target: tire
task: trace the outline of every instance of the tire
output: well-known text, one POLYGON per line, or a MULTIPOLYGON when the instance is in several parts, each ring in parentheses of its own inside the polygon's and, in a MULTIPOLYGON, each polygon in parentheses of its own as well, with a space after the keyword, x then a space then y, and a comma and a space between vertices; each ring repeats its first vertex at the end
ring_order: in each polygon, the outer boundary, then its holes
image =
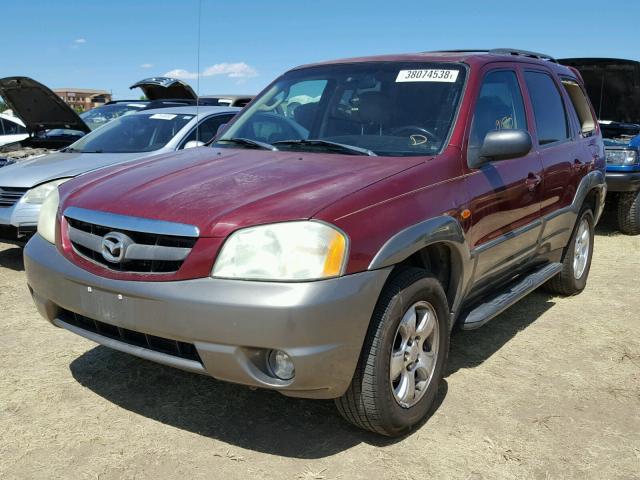
MULTIPOLYGON (((593 253, 594 237, 594 217, 592 211, 588 208, 583 207, 579 215, 570 241, 563 258, 561 272, 551 279, 545 285, 545 290, 551 293, 567 296, 578 294, 585 288, 590 268, 593 253), (580 241, 582 246, 587 238, 588 240, 588 247, 586 255, 586 262, 582 268, 575 268, 577 253, 576 244, 580 241), (583 223, 586 227, 586 238, 581 228, 583 223)), ((580 266, 579 260, 577 265, 580 266)))
POLYGON ((636 235, 640 234, 640 191, 634 192, 626 192, 619 195, 617 206, 617 214, 618 226, 621 232, 628 235, 636 235))
POLYGON ((439 384, 444 372, 449 348, 449 309, 445 293, 440 283, 425 270, 417 268, 405 268, 393 277, 383 290, 374 311, 358 364, 351 383, 345 394, 335 401, 339 411, 345 419, 356 426, 387 436, 400 436, 426 417, 435 400, 439 384), (417 336, 405 341, 403 336, 409 331, 412 317, 417 319, 415 332, 417 336), (395 380, 391 378, 392 349, 395 354, 395 370, 401 372, 395 380), (416 381, 415 396, 410 396, 411 377, 416 381), (403 392, 408 403, 401 406, 403 392))

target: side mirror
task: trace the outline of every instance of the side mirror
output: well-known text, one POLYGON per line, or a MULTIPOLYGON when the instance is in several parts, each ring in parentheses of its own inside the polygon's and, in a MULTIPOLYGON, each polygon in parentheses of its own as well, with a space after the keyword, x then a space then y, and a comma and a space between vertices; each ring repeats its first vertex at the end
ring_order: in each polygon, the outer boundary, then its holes
POLYGON ((223 123, 222 125, 221 123, 217 129, 216 133, 216 137, 226 128, 227 124, 228 123, 223 123))
POLYGON ((475 158, 470 158, 468 162, 470 168, 477 168, 489 161, 505 160, 524 156, 530 152, 532 148, 532 142, 530 134, 524 130, 506 129, 508 130, 496 130, 488 132, 475 158))
POLYGON ((190 140, 192 141, 188 141, 184 146, 184 149, 187 149, 200 147, 205 145, 205 143, 201 141, 194 140, 190 140))

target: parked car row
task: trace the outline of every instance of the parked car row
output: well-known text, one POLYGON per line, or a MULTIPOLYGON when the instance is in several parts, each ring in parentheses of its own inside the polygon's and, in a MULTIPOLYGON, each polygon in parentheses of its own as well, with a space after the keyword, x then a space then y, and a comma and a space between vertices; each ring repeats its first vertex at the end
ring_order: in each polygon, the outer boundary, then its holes
POLYGON ((341 414, 354 425, 385 435, 401 435, 428 416, 445 370, 452 328, 477 329, 539 286, 559 295, 579 294, 586 286, 593 252, 594 228, 602 213, 606 193, 604 127, 599 124, 579 73, 544 54, 504 49, 488 51, 446 51, 340 60, 295 68, 280 76, 225 126, 234 110, 201 108, 197 118, 192 107, 142 111, 116 119, 44 161, 25 162, 0 169, 0 186, 14 178, 12 204, 0 208, 14 217, 39 210, 37 232, 25 247, 25 268, 30 291, 39 312, 53 324, 115 349, 175 367, 250 386, 273 389, 292 397, 333 398, 341 414), (192 143, 211 138, 209 148, 185 148, 192 143), (208 120, 207 133, 193 133, 208 120))
POLYGON ((121 116, 144 110, 192 105, 238 107, 244 106, 254 97, 245 95, 198 96, 188 84, 182 80, 165 77, 153 77, 142 80, 132 85, 130 89, 140 88, 147 100, 124 100, 108 102, 104 105, 80 114, 71 109, 65 102, 46 86, 28 77, 7 77, 0 80, 0 94, 16 116, 21 119, 20 126, 12 126, 12 131, 19 131, 21 135, 0 143, 0 154, 1 166, 21 160, 41 156, 68 146, 89 132, 121 116))

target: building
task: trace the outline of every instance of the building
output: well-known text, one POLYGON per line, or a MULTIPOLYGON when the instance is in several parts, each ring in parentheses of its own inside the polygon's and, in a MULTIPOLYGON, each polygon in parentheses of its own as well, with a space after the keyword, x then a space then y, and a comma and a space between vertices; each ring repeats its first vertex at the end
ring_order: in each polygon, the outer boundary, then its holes
POLYGON ((71 106, 75 111, 86 111, 109 102, 112 98, 111 93, 105 90, 86 89, 64 88, 52 89, 56 94, 62 98, 64 102, 71 106))

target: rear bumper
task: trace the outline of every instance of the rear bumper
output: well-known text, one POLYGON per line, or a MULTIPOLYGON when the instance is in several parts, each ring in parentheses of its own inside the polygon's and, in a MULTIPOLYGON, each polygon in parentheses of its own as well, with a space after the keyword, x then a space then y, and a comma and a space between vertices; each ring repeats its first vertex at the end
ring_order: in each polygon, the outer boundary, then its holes
POLYGON ((606 171, 606 179, 607 187, 610 192, 632 192, 640 189, 640 171, 631 172, 615 171, 606 171))
POLYGON ((40 313, 51 322, 104 345, 161 363, 209 375, 218 379, 259 387, 277 389, 286 395, 313 398, 334 398, 343 394, 351 381, 373 310, 390 269, 371 271, 323 281, 300 283, 252 282, 206 278, 173 282, 140 282, 113 280, 94 275, 76 266, 61 255, 55 247, 36 234, 25 247, 25 269, 33 298, 40 313), (128 343, 79 328, 64 321, 69 311, 119 328, 195 345, 200 361, 189 360, 128 343), (264 362, 267 349, 282 349, 293 358, 296 374, 292 381, 282 381, 270 375, 264 362))

